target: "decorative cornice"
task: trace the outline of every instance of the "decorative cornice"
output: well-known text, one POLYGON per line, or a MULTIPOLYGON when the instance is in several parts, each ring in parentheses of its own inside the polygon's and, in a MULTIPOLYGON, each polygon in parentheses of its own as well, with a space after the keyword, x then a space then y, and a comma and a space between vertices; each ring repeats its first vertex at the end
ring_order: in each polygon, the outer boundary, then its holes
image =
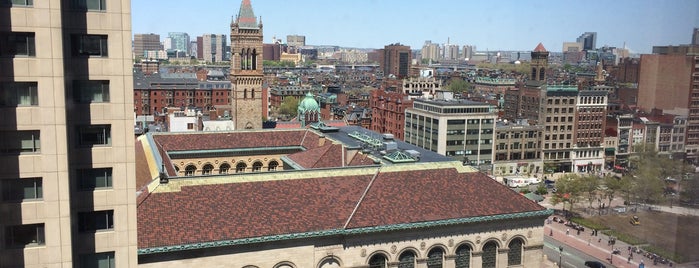
POLYGON ((297 233, 266 236, 230 240, 226 240, 158 247, 144 248, 138 249, 138 254, 142 255, 211 248, 260 243, 299 239, 305 239, 309 238, 363 234, 382 232, 416 229, 463 224, 495 221, 500 220, 529 218, 542 217, 547 217, 553 214, 553 210, 547 209, 545 210, 533 211, 517 213, 482 216, 413 223, 409 223, 347 229, 335 229, 297 233))

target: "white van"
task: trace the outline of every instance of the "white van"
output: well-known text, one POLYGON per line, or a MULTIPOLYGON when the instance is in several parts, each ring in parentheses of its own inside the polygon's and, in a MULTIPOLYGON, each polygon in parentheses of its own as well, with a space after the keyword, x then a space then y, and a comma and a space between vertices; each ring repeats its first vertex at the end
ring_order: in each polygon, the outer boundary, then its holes
POLYGON ((513 188, 517 187, 521 187, 529 185, 528 179, 526 179, 522 177, 509 177, 511 178, 506 178, 508 186, 513 188))
POLYGON ((528 184, 531 185, 533 185, 541 183, 542 180, 539 178, 533 177, 531 177, 526 179, 528 184))

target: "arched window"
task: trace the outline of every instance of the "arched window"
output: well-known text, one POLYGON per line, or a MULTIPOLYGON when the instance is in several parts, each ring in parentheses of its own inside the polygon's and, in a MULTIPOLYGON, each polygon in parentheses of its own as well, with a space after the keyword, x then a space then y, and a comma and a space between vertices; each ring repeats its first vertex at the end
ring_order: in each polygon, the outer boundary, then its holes
POLYGON ((246 58, 245 49, 241 49, 240 58, 240 66, 241 70, 245 70, 246 68, 245 64, 246 62, 246 58))
POLYGON ((236 173, 246 172, 245 171, 245 170, 247 167, 247 165, 243 162, 241 162, 236 165, 236 173))
POLYGON ((226 163, 224 163, 220 165, 219 170, 219 174, 228 174, 229 171, 231 167, 230 164, 226 163))
POLYGON ((277 161, 273 160, 274 161, 270 161, 268 165, 268 171, 275 171, 278 166, 279 165, 277 161))
POLYGON ((415 266, 415 261, 416 257, 414 252, 408 250, 408 251, 403 252, 399 257, 399 261, 398 268, 414 268, 415 266))
POLYGON ((255 99, 255 90, 253 89, 251 89, 251 99, 255 99))
POLYGON ((536 80, 537 76, 536 70, 538 70, 534 67, 533 66, 531 73, 531 80, 536 80))
POLYGON ((522 253, 523 243, 522 239, 518 238, 515 238, 509 243, 508 248, 509 246, 508 259, 508 265, 521 265, 522 261, 522 253))
POLYGON ((489 241, 483 246, 482 259, 482 267, 485 268, 495 268, 496 266, 497 249, 498 247, 495 241, 489 241))
POLYGON ((260 172, 263 165, 261 162, 257 161, 253 163, 252 167, 252 171, 255 172, 260 172))
POLYGON ((539 73, 539 80, 543 80, 541 81, 545 80, 545 68, 541 67, 543 68, 540 68, 539 73))
POLYGON ((195 165, 191 164, 185 167, 185 176, 194 176, 195 173, 197 169, 195 165))
POLYGON ((202 167, 202 175, 210 175, 214 167, 210 164, 207 164, 202 167))
POLYGON ((430 268, 442 268, 443 266, 443 260, 444 252, 442 248, 436 247, 429 251, 427 261, 427 267, 430 268))
POLYGON ((375 254, 375 255, 371 257, 368 264, 369 264, 369 268, 386 268, 387 260, 386 256, 382 254, 375 254))
POLYGON ((257 56, 256 49, 253 49, 252 52, 251 56, 252 64, 252 70, 257 70, 257 56))
POLYGON ((455 261, 456 265, 455 268, 469 268, 470 266, 470 260, 472 248, 468 245, 462 245, 457 248, 455 261))
POLYGON ((247 99, 247 89, 244 89, 244 94, 243 99, 247 99))

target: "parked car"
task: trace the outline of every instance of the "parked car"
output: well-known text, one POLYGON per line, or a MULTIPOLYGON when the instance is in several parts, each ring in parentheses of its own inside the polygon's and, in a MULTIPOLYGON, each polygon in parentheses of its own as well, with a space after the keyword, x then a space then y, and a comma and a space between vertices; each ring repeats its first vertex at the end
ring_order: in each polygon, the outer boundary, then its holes
POLYGON ((583 264, 587 267, 594 268, 606 268, 606 266, 602 263, 598 261, 587 261, 583 264))
POLYGON ((630 218, 630 223, 635 226, 635 225, 639 225, 640 223, 639 217, 635 215, 630 218))

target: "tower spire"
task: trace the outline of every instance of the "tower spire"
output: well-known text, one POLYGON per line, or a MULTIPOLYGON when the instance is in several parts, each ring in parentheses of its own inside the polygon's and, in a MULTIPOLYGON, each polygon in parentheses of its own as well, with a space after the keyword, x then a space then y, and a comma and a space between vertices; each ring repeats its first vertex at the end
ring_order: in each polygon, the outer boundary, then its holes
POLYGON ((242 0, 240 8, 237 18, 237 22, 240 28, 258 28, 257 18, 255 17, 250 0, 242 0))

